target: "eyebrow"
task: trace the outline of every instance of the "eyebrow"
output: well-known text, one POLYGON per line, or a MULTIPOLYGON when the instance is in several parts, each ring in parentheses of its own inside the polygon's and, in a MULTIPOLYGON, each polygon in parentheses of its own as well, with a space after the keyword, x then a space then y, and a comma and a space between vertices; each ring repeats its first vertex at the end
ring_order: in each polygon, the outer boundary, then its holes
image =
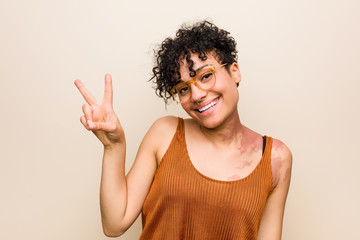
POLYGON ((196 69, 195 72, 197 72, 202 69, 208 66, 210 66, 210 64, 206 64, 196 69))
MULTIPOLYGON (((206 67, 211 66, 211 64, 205 64, 205 65, 198 67, 200 68, 195 69, 195 73, 197 74, 197 72, 205 68, 206 67)), ((179 78, 180 82, 186 82, 184 80, 180 79, 179 78)))

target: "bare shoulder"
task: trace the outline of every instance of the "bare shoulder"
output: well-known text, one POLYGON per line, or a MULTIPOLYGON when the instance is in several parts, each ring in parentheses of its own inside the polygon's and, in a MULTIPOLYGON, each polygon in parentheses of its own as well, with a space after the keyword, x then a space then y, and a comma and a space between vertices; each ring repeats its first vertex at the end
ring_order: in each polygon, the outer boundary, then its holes
POLYGON ((292 155, 291 151, 290 150, 287 145, 280 140, 276 139, 273 139, 272 150, 272 156, 273 154, 276 155, 281 156, 282 159, 286 160, 291 161, 292 155))
POLYGON ((173 137, 176 131, 178 123, 178 118, 174 116, 166 116, 160 118, 155 121, 149 129, 145 137, 145 138, 153 144, 154 153, 157 159, 158 164, 160 162, 162 158, 170 144, 173 137))
POLYGON ((174 116, 163 116, 165 117, 161 117, 154 121, 152 127, 162 128, 171 127, 177 127, 178 123, 178 117, 174 116))
POLYGON ((274 183, 274 187, 276 187, 279 183, 280 182, 290 182, 292 165, 292 154, 290 150, 286 144, 281 141, 277 139, 273 139, 272 149, 271 154, 271 163, 274 183))
POLYGON ((166 138, 170 136, 172 137, 174 134, 176 130, 178 123, 178 118, 174 116, 164 116, 166 117, 162 117, 154 121, 148 132, 148 134, 155 135, 155 137, 166 138))

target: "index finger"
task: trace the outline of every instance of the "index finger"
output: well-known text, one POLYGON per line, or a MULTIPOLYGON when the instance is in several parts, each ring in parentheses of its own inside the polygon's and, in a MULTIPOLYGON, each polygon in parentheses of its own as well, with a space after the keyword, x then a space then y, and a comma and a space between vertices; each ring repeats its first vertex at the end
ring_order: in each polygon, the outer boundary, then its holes
POLYGON ((74 82, 76 86, 88 104, 89 103, 91 105, 95 105, 96 103, 96 101, 92 94, 90 92, 80 80, 75 80, 75 82, 74 82))

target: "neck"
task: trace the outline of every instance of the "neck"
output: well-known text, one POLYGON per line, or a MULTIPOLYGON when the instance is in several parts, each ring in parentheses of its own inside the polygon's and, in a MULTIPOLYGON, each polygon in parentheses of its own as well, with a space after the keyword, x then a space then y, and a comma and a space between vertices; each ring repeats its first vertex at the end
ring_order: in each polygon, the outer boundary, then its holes
POLYGON ((236 110, 232 116, 231 116, 226 120, 219 126, 215 128, 211 129, 206 128, 202 126, 200 126, 200 128, 204 135, 212 142, 219 147, 224 145, 229 146, 233 145, 238 146, 242 139, 246 128, 241 122, 237 110, 236 110))

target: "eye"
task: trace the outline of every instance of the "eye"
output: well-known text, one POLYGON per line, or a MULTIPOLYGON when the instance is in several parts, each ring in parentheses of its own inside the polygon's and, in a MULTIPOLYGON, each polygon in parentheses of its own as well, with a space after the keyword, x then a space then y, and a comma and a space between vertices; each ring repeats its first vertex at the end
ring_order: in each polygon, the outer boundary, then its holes
POLYGON ((189 91, 189 87, 185 85, 186 86, 180 86, 180 87, 176 89, 176 92, 181 96, 186 95, 189 91))
POLYGON ((201 74, 198 79, 198 81, 202 82, 206 82, 212 79, 213 77, 213 72, 208 70, 207 70, 202 73, 201 74))

